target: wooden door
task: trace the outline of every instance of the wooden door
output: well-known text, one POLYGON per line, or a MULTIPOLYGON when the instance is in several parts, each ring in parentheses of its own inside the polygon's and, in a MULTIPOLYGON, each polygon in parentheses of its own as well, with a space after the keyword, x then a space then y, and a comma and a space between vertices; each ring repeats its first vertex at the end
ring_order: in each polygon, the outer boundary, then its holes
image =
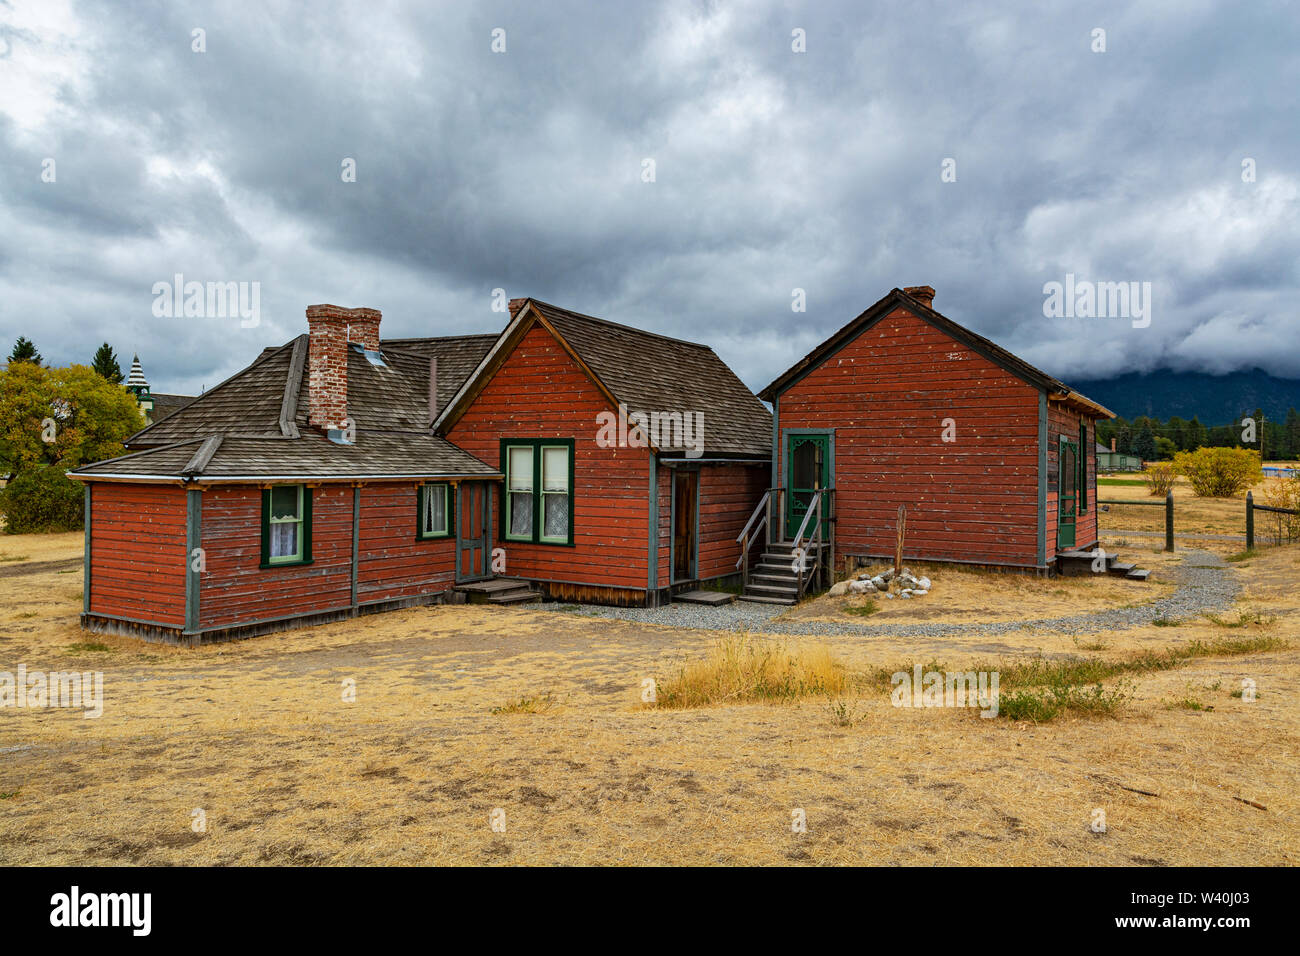
POLYGON ((457 518, 456 525, 456 581, 460 583, 481 580, 490 576, 490 484, 478 481, 469 481, 458 484, 456 495, 457 518))
POLYGON ((1057 544, 1058 550, 1076 545, 1076 524, 1078 504, 1079 451, 1077 445, 1061 436, 1058 457, 1058 521, 1057 544))
MULTIPOLYGON (((786 538, 791 540, 797 532, 807 512, 814 502, 817 492, 830 486, 830 436, 826 434, 789 434, 787 438, 788 454, 786 476, 787 493, 786 538)), ((816 525, 811 522, 805 533, 809 538, 816 530, 816 525)))
POLYGON ((698 486, 699 473, 694 470, 673 470, 673 505, 672 582, 692 580, 697 576, 698 486))

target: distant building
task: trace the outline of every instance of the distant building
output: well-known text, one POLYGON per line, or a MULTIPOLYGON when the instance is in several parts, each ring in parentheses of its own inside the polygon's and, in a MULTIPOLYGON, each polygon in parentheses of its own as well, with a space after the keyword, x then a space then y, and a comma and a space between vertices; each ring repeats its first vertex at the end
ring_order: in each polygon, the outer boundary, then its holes
POLYGON ((194 400, 194 396, 189 396, 165 393, 153 393, 143 371, 138 355, 133 356, 132 366, 125 386, 136 398, 139 405, 146 418, 146 422, 150 425, 185 407, 194 400))
POLYGON ((1138 456, 1123 454, 1115 450, 1116 440, 1112 438, 1111 447, 1107 447, 1098 442, 1096 447, 1097 467, 1098 472, 1134 472, 1142 470, 1142 461, 1138 456))

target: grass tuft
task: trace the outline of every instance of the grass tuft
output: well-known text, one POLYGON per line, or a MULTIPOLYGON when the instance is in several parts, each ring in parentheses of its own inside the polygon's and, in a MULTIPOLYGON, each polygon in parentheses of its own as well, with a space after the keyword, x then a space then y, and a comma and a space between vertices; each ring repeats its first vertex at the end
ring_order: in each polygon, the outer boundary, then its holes
POLYGON ((859 711, 857 701, 844 698, 837 698, 832 700, 828 704, 833 723, 841 727, 852 727, 856 725, 866 716, 865 711, 859 711))
POLYGON ((550 691, 535 697, 522 696, 503 705, 491 708, 491 713, 495 715, 524 714, 540 714, 549 712, 559 703, 558 698, 550 691))
POLYGON ((722 638, 705 659, 683 664, 674 676, 656 683, 656 707, 672 709, 749 702, 786 702, 810 696, 838 697, 853 689, 857 681, 832 655, 825 645, 802 646, 781 642, 756 641, 747 635, 722 638))
POLYGON ((1090 686, 1067 684, 1019 690, 999 695, 999 715, 1014 721, 1048 722, 1068 712, 1077 716, 1094 718, 1115 717, 1132 699, 1133 684, 1129 681, 1122 681, 1109 689, 1098 683, 1090 686))
POLYGON ((1226 616, 1211 612, 1204 612, 1203 616, 1208 620, 1218 626, 1233 629, 1254 626, 1268 627, 1275 623, 1276 617, 1254 610, 1247 609, 1237 611, 1236 617, 1226 616))
POLYGON ((843 608, 844 613, 859 616, 869 616, 876 613, 879 609, 877 603, 873 600, 868 600, 863 605, 853 606, 847 606, 843 608))
MULTIPOLYGON (((998 715, 1013 720, 1049 721, 1067 713, 1084 717, 1113 717, 1133 699, 1133 684, 1124 679, 1108 689, 1102 682, 1177 668, 1196 658, 1238 656, 1287 648, 1287 642, 1273 635, 1237 638, 1198 639, 1161 651, 1145 651, 1116 659, 1077 655, 1054 658, 1034 657, 968 665, 960 670, 998 672, 1000 686, 998 715)), ((892 675, 899 671, 913 671, 914 665, 910 662, 893 668, 881 667, 872 673, 873 682, 883 688, 892 688, 892 675)), ((932 661, 922 666, 923 673, 947 671, 942 662, 932 661)))

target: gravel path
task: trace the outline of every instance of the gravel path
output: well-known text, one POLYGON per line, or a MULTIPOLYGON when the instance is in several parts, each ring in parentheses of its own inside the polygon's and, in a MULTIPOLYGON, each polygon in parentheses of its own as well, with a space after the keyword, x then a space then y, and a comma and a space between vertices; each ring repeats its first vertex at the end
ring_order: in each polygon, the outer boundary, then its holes
POLYGON ((1213 553, 1197 550, 1183 551, 1182 564, 1172 570, 1178 586, 1172 596, 1143 605, 1061 617, 967 624, 931 624, 868 626, 852 623, 809 621, 785 622, 776 619, 786 607, 740 601, 717 607, 676 603, 660 608, 627 608, 549 603, 534 606, 541 609, 676 627, 778 634, 823 635, 863 635, 880 634, 934 637, 974 633, 983 635, 1007 633, 1026 628, 1048 628, 1070 634, 1088 634, 1129 629, 1149 624, 1155 618, 1180 619, 1231 605, 1240 590, 1235 570, 1213 553))

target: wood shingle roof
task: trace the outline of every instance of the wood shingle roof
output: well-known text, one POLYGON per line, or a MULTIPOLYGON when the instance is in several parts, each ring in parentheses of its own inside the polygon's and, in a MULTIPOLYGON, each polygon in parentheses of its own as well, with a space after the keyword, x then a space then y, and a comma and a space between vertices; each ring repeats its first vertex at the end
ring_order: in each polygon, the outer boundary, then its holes
MULTIPOLYGON (((772 421, 770 412, 709 346, 644 331, 529 298, 500 338, 497 361, 503 361, 513 339, 521 338, 530 314, 549 325, 616 402, 624 403, 629 413, 700 413, 703 417, 703 455, 770 459, 772 421)), ((456 399, 457 408, 446 408, 438 429, 445 432, 461 414, 474 393, 495 371, 490 353, 456 399)), ((661 445, 658 450, 671 453, 685 450, 661 445)))
POLYGON ((491 335, 395 340, 381 344, 383 364, 372 363, 357 345, 348 347, 348 413, 357 427, 354 444, 334 443, 308 424, 308 336, 302 335, 281 346, 265 349, 250 366, 194 399, 189 404, 127 439, 130 454, 74 470, 73 476, 225 479, 496 476, 499 472, 429 431, 428 380, 430 355, 438 357, 439 394, 453 393, 497 337, 491 335))

